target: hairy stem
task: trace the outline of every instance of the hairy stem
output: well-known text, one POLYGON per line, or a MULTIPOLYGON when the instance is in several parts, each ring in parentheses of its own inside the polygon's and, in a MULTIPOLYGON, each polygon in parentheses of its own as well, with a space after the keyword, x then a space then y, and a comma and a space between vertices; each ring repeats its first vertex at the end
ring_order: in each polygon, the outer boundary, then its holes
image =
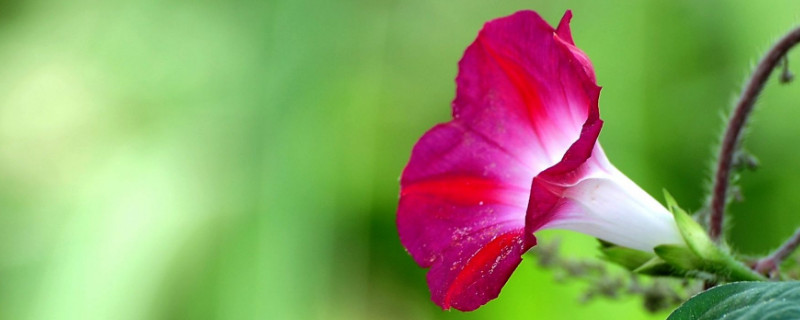
POLYGON ((788 51, 800 41, 800 27, 794 29, 779 40, 767 53, 761 60, 744 88, 726 127, 719 153, 714 180, 710 210, 709 235, 713 240, 718 241, 722 230, 723 217, 728 198, 730 179, 730 174, 734 160, 734 154, 739 146, 742 135, 742 131, 753 109, 756 100, 772 72, 785 56, 788 51))
POLYGON ((778 267, 800 244, 800 228, 798 228, 792 236, 776 250, 768 256, 758 260, 753 268, 758 273, 764 274, 771 272, 777 271, 778 267))

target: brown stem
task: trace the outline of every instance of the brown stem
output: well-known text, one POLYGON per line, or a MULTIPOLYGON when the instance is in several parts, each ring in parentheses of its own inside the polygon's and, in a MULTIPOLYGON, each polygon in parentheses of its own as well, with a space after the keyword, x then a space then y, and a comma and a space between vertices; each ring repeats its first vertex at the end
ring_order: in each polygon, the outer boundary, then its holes
POLYGON ((800 41, 800 27, 793 30, 780 39, 767 53, 760 61, 744 89, 728 122, 720 149, 712 193, 709 235, 713 240, 717 241, 721 234, 723 217, 728 198, 728 191, 730 180, 730 174, 733 162, 733 157, 741 138, 741 133, 747 121, 757 99, 765 84, 772 72, 788 51, 800 41))
POLYGON ((757 272, 762 274, 771 273, 776 273, 778 267, 800 244, 800 227, 795 232, 789 239, 770 255, 757 261, 753 268, 757 272))

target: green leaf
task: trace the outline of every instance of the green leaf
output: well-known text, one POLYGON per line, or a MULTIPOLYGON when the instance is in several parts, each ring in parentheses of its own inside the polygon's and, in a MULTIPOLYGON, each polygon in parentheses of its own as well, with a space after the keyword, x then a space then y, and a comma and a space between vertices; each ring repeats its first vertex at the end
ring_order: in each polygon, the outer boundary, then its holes
POLYGON ((603 255, 603 259, 610 262, 620 265, 631 271, 638 268, 653 258, 654 258, 654 255, 650 253, 628 248, 617 246, 607 246, 600 249, 603 255))
POLYGON ((700 320, 720 319, 739 320, 762 319, 771 320, 794 319, 800 319, 800 282, 794 281, 792 282, 739 282, 716 287, 695 296, 683 304, 669 316, 667 320, 681 320, 685 319, 700 320))

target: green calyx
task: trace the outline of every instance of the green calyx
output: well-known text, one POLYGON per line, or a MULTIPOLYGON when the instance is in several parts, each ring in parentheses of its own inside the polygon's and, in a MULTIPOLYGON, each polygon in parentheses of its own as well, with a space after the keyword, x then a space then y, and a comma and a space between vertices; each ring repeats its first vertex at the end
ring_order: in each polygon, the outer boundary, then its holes
POLYGON ((710 239, 706 232, 692 217, 679 207, 674 198, 665 191, 665 195, 668 209, 672 214, 685 244, 668 244, 656 246, 653 254, 611 245, 604 245, 601 250, 605 259, 620 265, 631 271, 642 274, 658 276, 694 277, 719 282, 746 281, 767 281, 765 277, 753 271, 722 249, 710 239))
POLYGON ((660 245, 653 249, 656 255, 666 263, 685 274, 689 274, 698 271, 712 275, 722 281, 763 281, 768 280, 761 275, 753 271, 715 244, 709 237, 704 229, 682 209, 678 205, 673 197, 665 190, 665 196, 667 203, 667 207, 673 215, 677 226, 687 246, 675 245, 660 245))

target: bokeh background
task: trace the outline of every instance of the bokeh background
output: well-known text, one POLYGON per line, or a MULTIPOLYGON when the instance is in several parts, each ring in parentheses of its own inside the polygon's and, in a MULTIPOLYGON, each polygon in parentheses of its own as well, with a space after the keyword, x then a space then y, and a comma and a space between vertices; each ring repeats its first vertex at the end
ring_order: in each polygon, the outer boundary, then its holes
MULTIPOLYGON (((582 319, 659 319, 667 314, 648 315, 637 298, 578 302, 584 283, 557 283, 552 272, 540 269, 528 255, 498 298, 474 313, 442 312, 429 300, 423 274, 399 244, 394 224, 399 176, 413 144, 431 125, 448 120, 458 59, 485 21, 523 9, 535 9, 555 24, 566 9, 574 9, 573 32, 576 43, 591 57, 602 87, 601 114, 606 123, 600 139, 613 163, 660 200, 662 187, 671 191, 685 208, 696 209, 702 206, 711 157, 724 114, 753 64, 771 42, 799 22, 800 3, 792 0, 752 1, 398 1, 335 0, 201 1, 0 1, 0 319, 582 319)), ((763 162, 760 170, 743 176, 744 203, 733 205, 730 233, 733 247, 745 253, 762 253, 777 245, 800 224, 799 84, 780 86, 774 80, 765 91, 747 145, 763 162)), ((567 233, 546 233, 543 238, 561 237, 567 255, 596 257, 596 243, 588 237, 567 233)))

